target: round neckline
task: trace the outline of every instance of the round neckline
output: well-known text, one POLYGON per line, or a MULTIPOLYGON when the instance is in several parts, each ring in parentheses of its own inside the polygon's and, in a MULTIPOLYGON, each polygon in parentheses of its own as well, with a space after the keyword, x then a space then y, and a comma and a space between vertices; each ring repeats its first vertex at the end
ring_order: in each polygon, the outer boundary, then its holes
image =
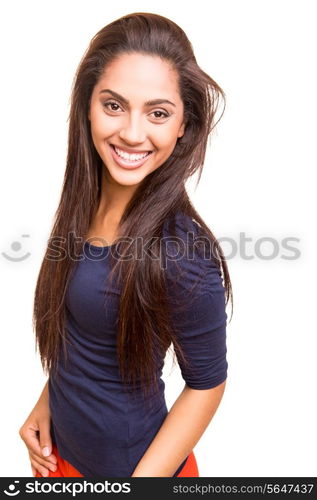
POLYGON ((85 241, 84 244, 88 247, 90 247, 94 249, 105 249, 110 248, 116 245, 116 243, 114 243, 110 245, 104 246, 100 246, 94 245, 87 241, 85 241))

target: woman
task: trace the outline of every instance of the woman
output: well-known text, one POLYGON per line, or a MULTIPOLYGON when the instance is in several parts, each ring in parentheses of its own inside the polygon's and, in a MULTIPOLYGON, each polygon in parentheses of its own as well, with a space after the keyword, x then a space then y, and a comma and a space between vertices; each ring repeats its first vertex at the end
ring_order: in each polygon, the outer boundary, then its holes
POLYGON ((167 18, 149 13, 134 13, 122 17, 103 28, 94 36, 77 70, 72 91, 67 164, 61 197, 50 239, 38 278, 34 303, 34 323, 42 364, 49 377, 37 404, 19 431, 28 449, 33 473, 37 476, 183 477, 200 475, 193 450, 217 409, 224 391, 227 375, 226 346, 226 305, 232 294, 229 272, 219 243, 191 204, 185 188, 185 181, 198 170, 201 175, 209 135, 216 123, 215 118, 219 97, 224 95, 220 87, 198 66, 189 41, 181 28, 167 18), (167 350, 172 344, 185 382, 185 387, 168 413, 161 376, 167 350))

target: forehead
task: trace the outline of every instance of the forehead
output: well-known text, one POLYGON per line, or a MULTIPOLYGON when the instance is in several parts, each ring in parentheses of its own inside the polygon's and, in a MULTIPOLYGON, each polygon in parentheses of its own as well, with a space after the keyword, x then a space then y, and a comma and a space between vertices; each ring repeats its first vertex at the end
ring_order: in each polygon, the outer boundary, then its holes
POLYGON ((146 55, 135 53, 131 54, 123 54, 118 57, 107 65, 101 77, 96 85, 95 90, 98 92, 104 88, 109 88, 128 98, 142 98, 142 102, 148 99, 163 98, 172 98, 180 100, 178 85, 178 76, 176 71, 168 61, 164 60, 157 56, 146 55))

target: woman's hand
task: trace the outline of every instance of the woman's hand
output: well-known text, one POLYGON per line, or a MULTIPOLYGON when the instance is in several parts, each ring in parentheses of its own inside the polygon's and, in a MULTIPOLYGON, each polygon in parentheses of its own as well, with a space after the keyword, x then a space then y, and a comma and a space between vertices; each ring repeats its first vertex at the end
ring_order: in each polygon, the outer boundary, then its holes
POLYGON ((49 407, 48 382, 47 382, 37 403, 25 422, 19 430, 20 437, 21 437, 28 449, 33 476, 35 476, 38 471, 42 476, 47 477, 49 473, 49 468, 52 472, 56 470, 57 459, 52 453, 52 442, 50 432, 50 422, 51 420, 49 407))

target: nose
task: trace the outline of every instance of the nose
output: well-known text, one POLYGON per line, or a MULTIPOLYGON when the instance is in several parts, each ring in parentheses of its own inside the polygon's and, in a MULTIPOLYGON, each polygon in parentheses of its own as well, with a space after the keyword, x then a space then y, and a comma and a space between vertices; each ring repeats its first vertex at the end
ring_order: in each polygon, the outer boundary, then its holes
POLYGON ((124 141, 132 145, 141 143, 145 142, 147 134, 146 133, 145 126, 143 121, 142 116, 139 116, 131 114, 127 119, 127 120, 122 126, 119 133, 119 137, 124 141))

